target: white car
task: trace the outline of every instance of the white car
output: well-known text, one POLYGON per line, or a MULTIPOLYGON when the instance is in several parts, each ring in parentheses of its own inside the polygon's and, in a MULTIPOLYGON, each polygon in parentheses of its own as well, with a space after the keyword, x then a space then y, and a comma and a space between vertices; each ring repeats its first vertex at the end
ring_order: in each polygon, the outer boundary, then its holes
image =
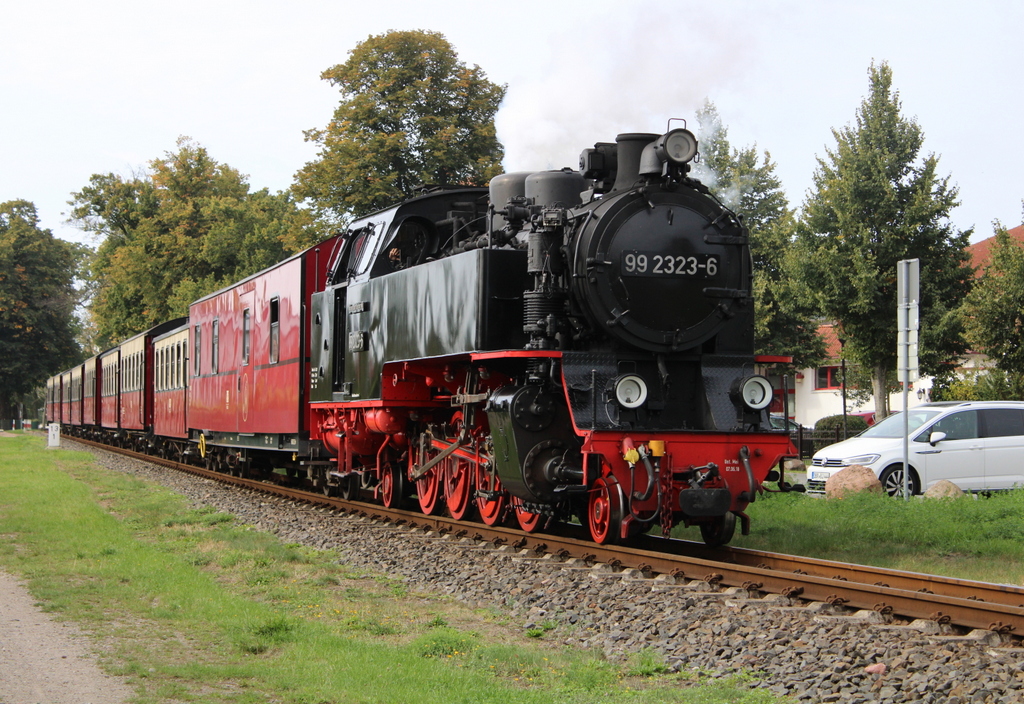
MULTIPOLYGON (((925 404, 909 410, 909 446, 910 488, 912 493, 920 493, 942 479, 951 481, 965 491, 1002 490, 1024 485, 1024 402, 1010 401, 988 402, 938 402, 925 404)), ((871 468, 879 478, 886 492, 891 495, 902 494, 904 418, 901 412, 877 423, 855 437, 826 447, 814 454, 808 474, 807 488, 809 493, 823 493, 827 479, 845 467, 856 464, 871 468)))

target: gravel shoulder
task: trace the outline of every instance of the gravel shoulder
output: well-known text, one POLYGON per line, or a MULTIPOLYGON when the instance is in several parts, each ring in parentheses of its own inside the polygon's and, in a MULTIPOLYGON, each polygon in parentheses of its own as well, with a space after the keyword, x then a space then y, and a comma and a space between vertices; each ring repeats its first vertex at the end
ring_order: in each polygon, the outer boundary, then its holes
POLYGON ((0 572, 0 704, 122 704, 129 701, 135 692, 124 680, 108 675, 101 670, 91 649, 93 642, 72 624, 56 621, 37 607, 27 588, 12 575, 0 572))

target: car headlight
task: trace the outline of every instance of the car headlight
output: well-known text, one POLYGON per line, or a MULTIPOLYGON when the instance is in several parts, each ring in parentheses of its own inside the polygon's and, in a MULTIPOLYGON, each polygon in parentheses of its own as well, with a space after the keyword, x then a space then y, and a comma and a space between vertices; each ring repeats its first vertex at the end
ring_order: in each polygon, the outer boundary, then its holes
POLYGON ((847 466, 852 465, 869 465, 875 462, 879 459, 880 455, 876 454, 869 454, 865 455, 861 455, 842 459, 842 464, 847 466))

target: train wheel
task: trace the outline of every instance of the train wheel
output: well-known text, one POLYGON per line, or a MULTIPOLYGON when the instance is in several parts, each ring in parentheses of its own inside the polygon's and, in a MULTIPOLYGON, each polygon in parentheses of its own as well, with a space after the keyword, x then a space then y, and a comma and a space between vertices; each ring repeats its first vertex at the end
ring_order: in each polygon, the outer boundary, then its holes
POLYGON ((505 520, 508 510, 508 499, 496 474, 491 472, 481 471, 478 476, 478 491, 484 495, 478 494, 475 500, 481 519, 487 525, 492 526, 501 524, 505 520))
POLYGON ((707 545, 712 546, 719 546, 727 544, 732 538, 735 531, 736 519, 735 513, 729 512, 722 516, 712 519, 711 523, 700 523, 700 529, 702 538, 707 545))
POLYGON ((601 477, 596 482, 589 495, 587 515, 587 523, 593 540, 600 544, 613 543, 619 541, 621 534, 622 510, 623 503, 621 489, 618 483, 605 477, 601 477))
POLYGON ((249 469, 249 476, 256 478, 268 478, 272 476, 274 471, 274 466, 272 461, 264 457, 257 457, 250 460, 249 469))
POLYGON ((359 475, 350 472, 339 479, 338 493, 343 500, 353 500, 360 498, 360 482, 359 475))
POLYGON ((378 490, 383 504, 387 508, 400 508, 405 493, 406 479, 405 473, 397 466, 387 462, 384 466, 378 490))
MULTIPOLYGON (((475 491, 475 471, 474 464, 457 456, 453 455, 444 460, 437 470, 443 484, 444 496, 450 515, 457 520, 462 520, 468 517, 474 506, 473 498, 475 491)), ((460 437, 464 423, 462 411, 457 411, 452 417, 449 427, 449 440, 460 437)))
POLYGON ((343 483, 330 475, 330 470, 324 469, 317 474, 316 482, 324 496, 331 497, 339 496, 342 484, 343 483), (332 483, 332 481, 339 481, 339 483, 332 483))
POLYGON ((522 500, 518 497, 512 497, 511 504, 520 528, 524 531, 530 533, 536 532, 547 527, 550 517, 540 513, 535 513, 525 508, 522 500))
POLYGON ((472 463, 457 457, 451 457, 445 463, 443 474, 445 487, 445 500, 451 516, 457 520, 463 520, 469 515, 474 505, 473 497, 474 491, 474 473, 472 463))
POLYGON ((438 476, 438 468, 436 466, 416 481, 416 489, 420 508, 423 513, 429 515, 436 515, 440 512, 443 505, 441 498, 441 483, 438 476))

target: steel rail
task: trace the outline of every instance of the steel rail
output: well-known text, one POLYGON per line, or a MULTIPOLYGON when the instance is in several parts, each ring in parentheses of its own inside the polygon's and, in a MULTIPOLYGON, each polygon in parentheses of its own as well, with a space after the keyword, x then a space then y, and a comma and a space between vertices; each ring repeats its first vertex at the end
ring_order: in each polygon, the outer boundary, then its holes
MULTIPOLYGON (((1024 635, 1024 588, 737 548, 712 548, 688 541, 642 536, 635 546, 599 545, 579 537, 531 533, 511 528, 473 523, 399 509, 389 509, 377 504, 331 497, 304 489, 227 474, 77 438, 69 438, 77 442, 222 482, 237 485, 306 503, 322 505, 384 521, 504 545, 538 554, 551 553, 565 559, 578 558, 588 564, 604 563, 616 568, 639 570, 645 574, 661 574, 707 582, 712 590, 721 585, 740 587, 751 593, 781 594, 790 598, 878 612, 910 619, 923 619, 961 627, 996 631, 1002 634, 1024 635)), ((582 527, 562 526, 580 537, 582 527)))
POLYGON ((701 543, 643 535, 641 540, 636 543, 637 547, 659 552, 667 552, 740 565, 768 568, 775 571, 792 572, 799 570, 809 575, 838 580, 843 580, 911 591, 927 590, 942 595, 1024 607, 1024 588, 1018 586, 992 583, 876 567, 734 547, 712 548, 701 543))

